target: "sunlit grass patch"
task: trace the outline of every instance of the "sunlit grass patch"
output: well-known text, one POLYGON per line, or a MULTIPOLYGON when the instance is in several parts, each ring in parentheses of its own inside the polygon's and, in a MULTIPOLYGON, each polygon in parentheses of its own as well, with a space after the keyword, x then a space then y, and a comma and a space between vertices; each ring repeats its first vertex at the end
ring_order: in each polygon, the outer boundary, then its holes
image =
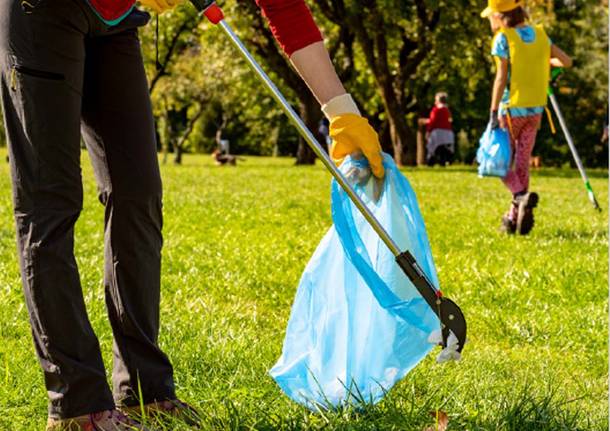
MULTIPOLYGON (((607 430, 607 214, 598 215, 590 208, 576 172, 545 169, 542 176, 534 172, 532 188, 540 193, 541 201, 531 237, 504 237, 496 228, 511 199, 499 181, 492 179, 479 180, 471 167, 404 170, 419 197, 444 292, 461 305, 469 322, 469 340, 462 363, 438 366, 428 357, 376 406, 315 414, 289 401, 266 373, 278 357, 295 290, 303 268, 331 222, 329 210, 329 177, 321 167, 294 167, 291 159, 249 158, 237 168, 216 168, 208 156, 186 156, 184 166, 163 165, 165 214, 161 345, 173 359, 179 395, 202 410, 205 429, 246 429, 421 430, 433 422, 428 412, 439 409, 449 413, 449 430, 607 430)), ((8 167, 0 163, 0 411, 0 430, 41 430, 46 418, 46 395, 31 339, 19 281, 12 221, 8 167)), ((84 155, 85 207, 77 227, 76 253, 91 320, 104 348, 106 364, 110 366, 112 337, 104 308, 102 278, 102 214, 88 161, 84 155)), ((603 208, 607 208, 607 183, 601 171, 592 179, 603 208)), ((166 430, 188 429, 178 423, 167 425, 166 430)))

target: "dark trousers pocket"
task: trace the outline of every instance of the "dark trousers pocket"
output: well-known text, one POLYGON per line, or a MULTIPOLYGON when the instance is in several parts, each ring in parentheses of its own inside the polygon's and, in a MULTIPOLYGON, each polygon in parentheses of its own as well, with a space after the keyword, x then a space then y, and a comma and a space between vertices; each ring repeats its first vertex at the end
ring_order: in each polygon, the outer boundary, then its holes
POLYGON ((21 74, 43 79, 54 80, 60 81, 65 80, 65 76, 63 74, 52 72, 35 69, 30 68, 23 66, 15 66, 15 70, 21 74))
POLYGON ((15 195, 16 199, 23 204, 23 211, 30 207, 78 210, 81 206, 82 193, 80 171, 80 132, 81 96, 68 85, 63 74, 49 71, 45 66, 33 68, 14 64, 10 96, 4 103, 8 109, 7 124, 17 131, 21 130, 27 133, 14 133, 9 136, 16 170, 15 195))

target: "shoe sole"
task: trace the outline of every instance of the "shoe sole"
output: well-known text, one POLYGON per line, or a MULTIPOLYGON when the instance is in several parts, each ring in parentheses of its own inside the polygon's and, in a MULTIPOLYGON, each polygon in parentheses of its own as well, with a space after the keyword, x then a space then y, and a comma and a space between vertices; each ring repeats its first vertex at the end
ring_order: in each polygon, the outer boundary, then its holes
POLYGON ((534 220, 533 209, 537 207, 539 201, 539 197, 537 193, 533 192, 528 194, 527 200, 523 202, 519 205, 519 208, 517 220, 517 231, 522 235, 526 235, 530 233, 533 228, 534 224, 534 220))

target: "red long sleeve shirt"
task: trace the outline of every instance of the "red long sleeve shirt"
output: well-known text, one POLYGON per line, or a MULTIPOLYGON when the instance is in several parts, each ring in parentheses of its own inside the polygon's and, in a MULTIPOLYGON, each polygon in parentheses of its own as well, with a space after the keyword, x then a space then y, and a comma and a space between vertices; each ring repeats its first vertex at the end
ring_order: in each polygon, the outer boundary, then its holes
POLYGON ((303 0, 257 0, 257 3, 262 10, 269 23, 271 29, 276 39, 286 54, 289 56, 294 52, 309 45, 322 40, 322 36, 315 22, 309 9, 303 0))
MULTIPOLYGON (((322 40, 321 34, 313 19, 311 12, 303 0, 255 0, 268 20, 272 33, 288 57, 294 52, 311 44, 322 40)), ((116 24, 127 14, 135 4, 135 0, 87 0, 100 17, 109 24, 116 24)))
POLYGON ((452 130, 451 112, 449 111, 448 107, 444 106, 438 107, 434 106, 430 113, 429 120, 427 124, 427 131, 430 132, 435 129, 441 129, 452 130))

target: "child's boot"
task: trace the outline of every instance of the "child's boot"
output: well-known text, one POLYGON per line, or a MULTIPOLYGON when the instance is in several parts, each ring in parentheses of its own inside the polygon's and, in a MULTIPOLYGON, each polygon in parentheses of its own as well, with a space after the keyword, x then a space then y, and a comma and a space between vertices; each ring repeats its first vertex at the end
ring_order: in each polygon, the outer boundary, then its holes
POLYGON ((513 202, 517 206, 518 210, 516 222, 516 230, 522 235, 528 235, 534 226, 534 218, 533 209, 537 206, 539 199, 538 193, 533 192, 517 195, 513 202))

